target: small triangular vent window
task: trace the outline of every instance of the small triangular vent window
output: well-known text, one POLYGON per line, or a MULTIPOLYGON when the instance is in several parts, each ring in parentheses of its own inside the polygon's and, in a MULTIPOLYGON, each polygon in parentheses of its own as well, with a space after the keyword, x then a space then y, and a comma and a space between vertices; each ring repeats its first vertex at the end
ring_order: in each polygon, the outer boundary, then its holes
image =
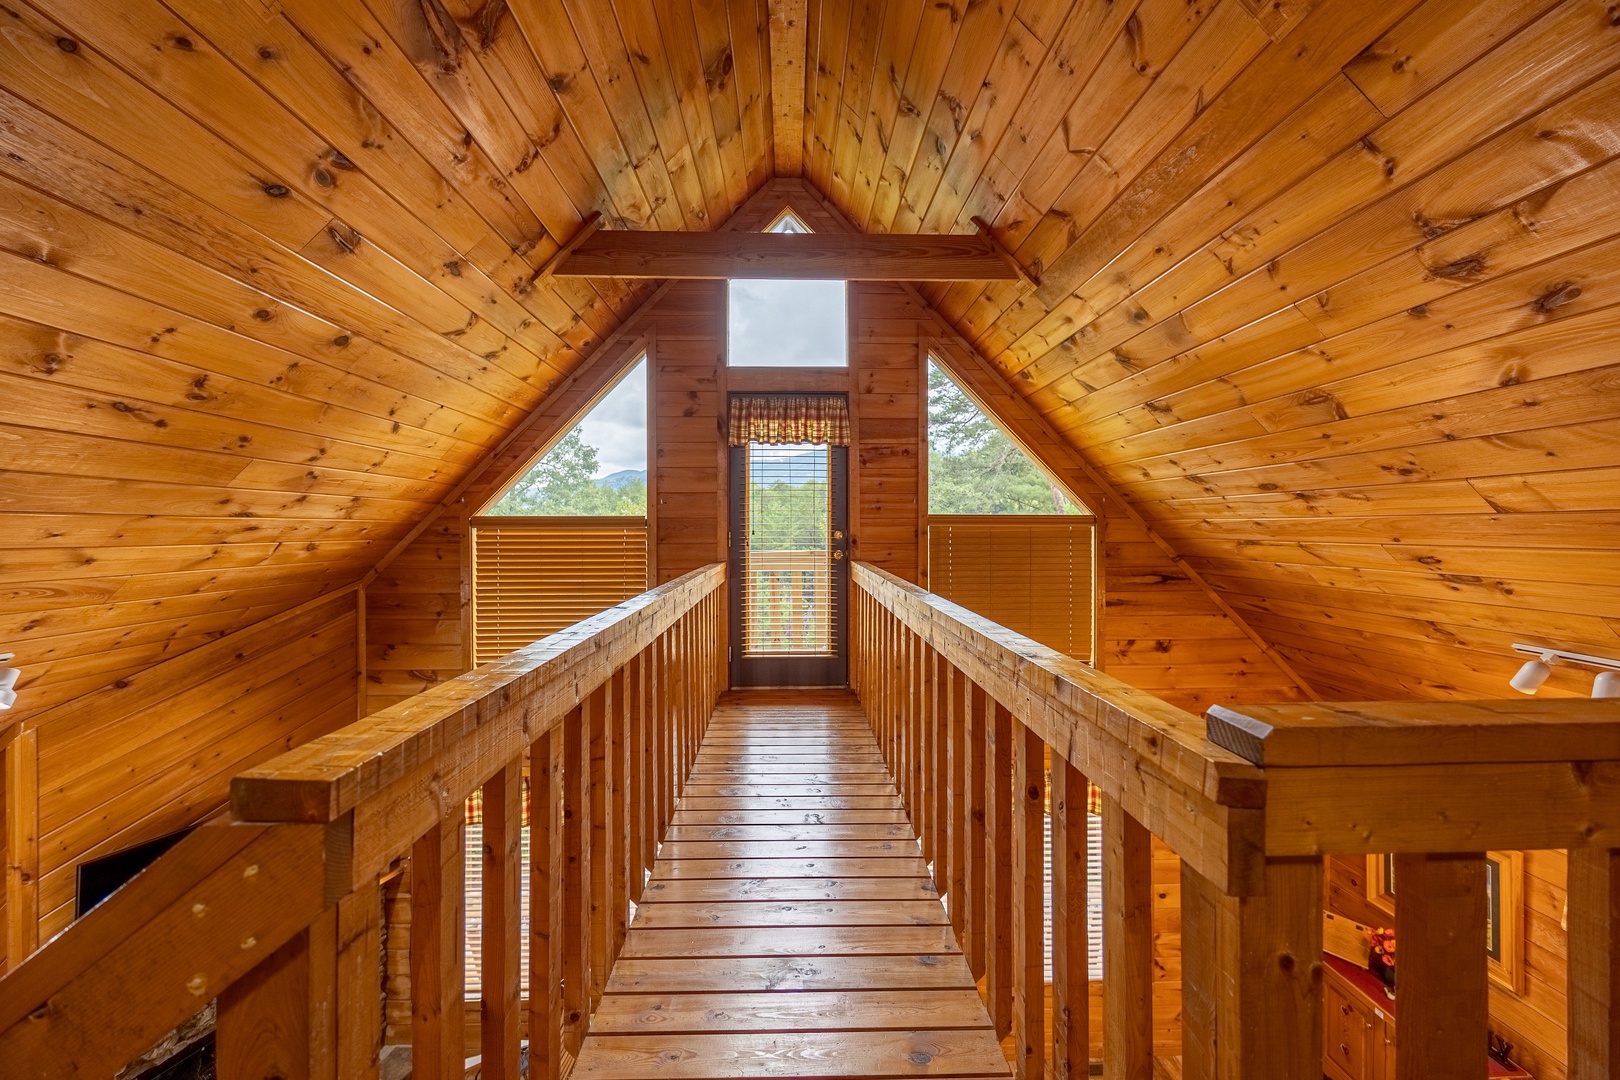
POLYGON ((938 363, 930 359, 928 366, 928 513, 935 515, 1075 515, 1089 512, 976 404, 938 363))
POLYGON ((576 426, 509 487, 484 514, 488 516, 645 516, 647 507, 647 364, 644 357, 628 370, 616 385, 577 420, 576 426))

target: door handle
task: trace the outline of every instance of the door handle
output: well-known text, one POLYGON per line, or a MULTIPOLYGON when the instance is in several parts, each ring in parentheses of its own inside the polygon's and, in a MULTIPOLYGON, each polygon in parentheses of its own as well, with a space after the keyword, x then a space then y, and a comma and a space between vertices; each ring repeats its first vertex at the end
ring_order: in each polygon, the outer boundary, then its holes
POLYGON ((845 559, 845 552, 840 548, 836 548, 831 551, 831 557, 834 561, 845 559))

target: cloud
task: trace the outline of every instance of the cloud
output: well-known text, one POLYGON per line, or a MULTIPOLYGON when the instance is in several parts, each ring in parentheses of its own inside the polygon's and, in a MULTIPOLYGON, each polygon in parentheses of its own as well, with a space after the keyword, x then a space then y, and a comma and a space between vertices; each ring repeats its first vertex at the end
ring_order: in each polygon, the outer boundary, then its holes
POLYGON ((597 449, 599 458, 598 477, 624 470, 645 470, 647 466, 648 417, 647 394, 647 361, 643 358, 581 421, 582 439, 597 449))
POLYGON ((847 365, 847 283, 843 281, 737 279, 729 283, 728 318, 728 357, 730 366, 766 366, 832 367, 847 365))

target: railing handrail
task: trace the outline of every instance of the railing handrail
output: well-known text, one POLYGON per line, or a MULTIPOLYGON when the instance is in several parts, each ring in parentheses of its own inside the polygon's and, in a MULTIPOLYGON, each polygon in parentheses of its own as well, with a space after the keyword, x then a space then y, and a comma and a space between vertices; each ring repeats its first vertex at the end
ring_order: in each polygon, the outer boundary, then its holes
POLYGON ((407 853, 417 837, 460 812, 460 802, 546 736, 642 651, 649 648, 724 585, 724 565, 711 564, 621 603, 496 661, 279 756, 232 779, 237 821, 212 819, 153 862, 91 912, 0 977, 0 1058, 20 1077, 113 1073, 310 929, 365 881, 374 886, 388 860, 407 853), (141 1008, 124 1008, 131 987, 140 987, 141 1008))
MULTIPOLYGON (((232 810, 237 820, 247 822, 332 822, 463 739, 479 738, 486 756, 515 755, 558 722, 629 657, 646 645, 722 582, 725 568, 716 562, 640 594, 511 653, 245 771, 232 779, 232 810), (497 728, 491 726, 491 710, 505 712, 522 701, 527 711, 497 728)), ((441 798, 465 800, 481 783, 483 777, 442 790, 441 798)))
POLYGON ((1207 739, 1204 720, 870 564, 855 563, 852 581, 1005 707, 1106 794, 1168 842, 1213 882, 1242 894, 1250 873, 1249 856, 1263 850, 1264 770, 1207 739))

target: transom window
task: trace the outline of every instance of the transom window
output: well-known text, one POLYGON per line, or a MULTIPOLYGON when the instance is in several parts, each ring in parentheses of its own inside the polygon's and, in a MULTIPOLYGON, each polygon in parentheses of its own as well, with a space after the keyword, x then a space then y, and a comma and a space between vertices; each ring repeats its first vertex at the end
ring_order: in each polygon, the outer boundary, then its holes
MULTIPOLYGON (((728 284, 728 365, 736 367, 846 367, 848 363, 847 281, 834 280, 732 279, 728 284)), ((777 233, 806 234, 812 231, 788 210, 764 231, 777 233)))

